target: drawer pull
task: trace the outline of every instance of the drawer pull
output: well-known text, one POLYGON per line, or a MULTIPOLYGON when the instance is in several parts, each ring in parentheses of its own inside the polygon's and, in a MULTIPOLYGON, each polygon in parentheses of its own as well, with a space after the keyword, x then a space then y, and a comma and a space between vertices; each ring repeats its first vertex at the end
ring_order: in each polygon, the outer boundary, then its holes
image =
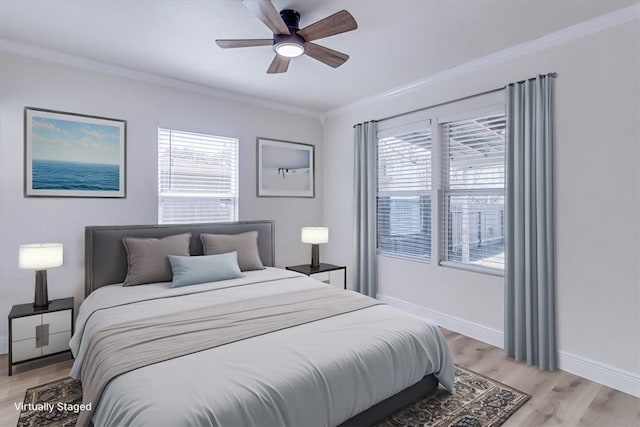
POLYGON ((49 324, 44 324, 36 326, 36 348, 41 348, 39 347, 47 346, 49 343, 49 324))

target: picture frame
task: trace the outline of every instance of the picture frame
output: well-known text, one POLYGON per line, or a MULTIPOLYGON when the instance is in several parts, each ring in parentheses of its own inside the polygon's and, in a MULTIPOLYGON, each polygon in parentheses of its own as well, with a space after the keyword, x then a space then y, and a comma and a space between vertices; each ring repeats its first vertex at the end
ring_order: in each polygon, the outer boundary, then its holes
POLYGON ((315 197, 315 145, 258 137, 257 142, 257 196, 262 197, 304 197, 311 198, 315 197))
POLYGON ((78 197, 101 198, 126 198, 126 121, 117 119, 28 107, 24 108, 24 173, 25 197, 78 197))

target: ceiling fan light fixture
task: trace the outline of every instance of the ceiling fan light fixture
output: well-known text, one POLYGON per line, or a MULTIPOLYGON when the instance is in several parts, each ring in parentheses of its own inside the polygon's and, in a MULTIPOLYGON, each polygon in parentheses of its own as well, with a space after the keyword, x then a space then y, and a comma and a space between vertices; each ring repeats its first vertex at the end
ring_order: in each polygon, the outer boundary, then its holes
POLYGON ((348 55, 313 43, 313 41, 354 30, 358 27, 356 21, 348 11, 342 10, 313 23, 299 30, 300 14, 292 9, 285 9, 279 12, 270 0, 244 1, 245 6, 273 32, 273 39, 219 39, 215 41, 218 46, 225 49, 234 48, 271 45, 276 54, 267 70, 267 74, 278 74, 286 72, 292 58, 298 57, 304 54, 331 67, 336 68, 340 66, 349 59, 348 55))
POLYGON ((282 42, 274 45, 274 49, 276 53, 282 56, 291 58, 300 56, 305 53, 304 45, 298 43, 292 42, 282 42))

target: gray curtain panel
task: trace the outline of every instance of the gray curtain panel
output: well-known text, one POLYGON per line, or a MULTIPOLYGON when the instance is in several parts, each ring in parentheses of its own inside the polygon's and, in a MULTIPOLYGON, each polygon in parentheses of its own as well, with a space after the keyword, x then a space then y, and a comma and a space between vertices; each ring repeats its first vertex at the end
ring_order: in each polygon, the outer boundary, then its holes
POLYGON ((354 239, 356 259, 355 264, 355 290, 365 295, 376 298, 377 288, 376 197, 376 122, 372 121, 354 125, 355 158, 354 221, 354 239))
POLYGON ((537 366, 543 370, 555 370, 557 366, 555 300, 553 177, 552 86, 553 77, 549 76, 538 76, 537 78, 508 85, 506 89, 506 107, 507 129, 506 145, 505 258, 505 325, 504 344, 507 355, 537 366))

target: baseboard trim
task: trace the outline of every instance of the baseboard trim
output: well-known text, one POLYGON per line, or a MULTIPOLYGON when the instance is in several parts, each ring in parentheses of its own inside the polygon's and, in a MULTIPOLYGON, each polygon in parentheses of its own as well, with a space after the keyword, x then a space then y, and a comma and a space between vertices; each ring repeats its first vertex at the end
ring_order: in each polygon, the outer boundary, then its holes
POLYGON ((571 353, 563 351, 559 351, 558 360, 559 369, 604 385, 612 388, 640 398, 640 375, 632 372, 628 371, 599 362, 571 353))
POLYGON ((486 326, 482 325, 454 316, 421 306, 396 298, 381 294, 377 294, 377 299, 391 306, 402 310, 426 319, 438 325, 464 335, 498 347, 503 349, 503 332, 486 326))
POLYGON ((8 340, 6 335, 4 336, 0 336, 0 354, 7 354, 8 352, 8 340))
MULTIPOLYGON (((558 351, 558 367, 562 370, 637 397, 640 397, 640 374, 628 371, 600 362, 595 361, 566 351, 558 351)), ((377 299, 391 306, 423 318, 445 328, 503 349, 503 331, 498 330, 422 306, 383 294, 377 294, 377 299)))

